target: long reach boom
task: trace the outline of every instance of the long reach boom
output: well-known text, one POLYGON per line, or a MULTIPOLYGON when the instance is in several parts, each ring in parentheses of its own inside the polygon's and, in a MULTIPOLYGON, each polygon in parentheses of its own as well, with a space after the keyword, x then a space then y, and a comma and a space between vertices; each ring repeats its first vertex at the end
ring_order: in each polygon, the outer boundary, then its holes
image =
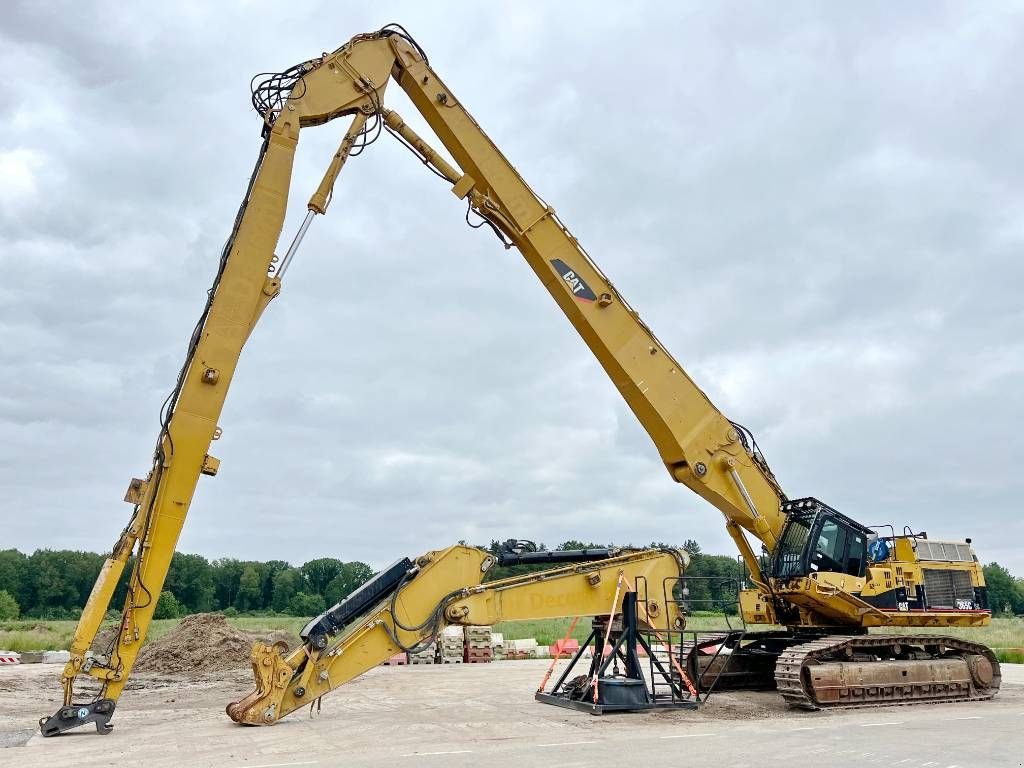
MULTIPOLYGON (((263 121, 263 144, 175 387, 164 406, 152 467, 145 479, 132 481, 125 499, 134 505, 132 517, 106 561, 82 615, 63 676, 64 706, 49 722, 52 734, 74 726, 60 715, 73 711, 75 679, 86 674, 100 683, 85 719, 108 719, 142 646, 200 475, 216 475, 220 461, 208 452, 220 433, 219 418, 242 348, 268 304, 280 293, 286 273, 314 216, 326 213, 336 180, 347 160, 364 149, 374 135, 385 129, 449 184, 453 194, 506 244, 519 252, 586 343, 652 439, 670 475, 720 510, 754 586, 740 597, 747 621, 785 624, 793 632, 780 641, 778 632, 754 645, 736 636, 732 662, 742 665, 745 653, 799 670, 830 667, 829 630, 857 636, 869 626, 975 626, 989 621, 984 581, 968 542, 928 542, 921 534, 885 535, 854 521, 813 498, 788 500, 748 430, 724 416, 654 335, 549 206, 528 185, 429 64, 427 56, 403 28, 393 24, 373 33, 358 35, 337 50, 259 80, 252 100, 263 121), (308 206, 305 220, 282 258, 275 254, 285 218, 295 151, 302 130, 344 117, 352 121, 308 206), (138 552, 128 585, 118 636, 108 654, 96 656, 88 652, 132 551, 138 552), (455 162, 454 166, 383 103, 391 80, 404 91, 455 162), (746 535, 752 535, 768 558, 759 557, 746 535)), ((990 650, 971 644, 954 653, 963 680, 955 694, 943 695, 929 675, 917 688, 888 696, 902 701, 990 697, 998 687, 998 665, 990 650)), ((900 678, 901 655, 917 661, 940 653, 925 644, 876 637, 858 641, 861 654, 877 656, 875 673, 900 678)), ((778 668, 775 682, 792 703, 811 707, 876 702, 854 688, 786 682, 778 668)), ((299 673, 281 657, 271 666, 285 676, 299 673)), ((771 675, 751 660, 751 680, 763 682, 771 675)), ((850 655, 850 644, 836 644, 836 653, 850 655)), ((587 613, 569 604, 568 614, 587 613)))

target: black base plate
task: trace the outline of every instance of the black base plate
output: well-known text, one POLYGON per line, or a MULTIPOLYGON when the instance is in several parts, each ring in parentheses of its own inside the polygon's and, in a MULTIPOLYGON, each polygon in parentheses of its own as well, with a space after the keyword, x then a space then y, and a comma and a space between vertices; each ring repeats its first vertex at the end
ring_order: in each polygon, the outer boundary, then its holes
POLYGON ((601 704, 590 701, 576 700, 562 696, 539 692, 535 694, 535 699, 540 702, 587 713, 594 715, 599 715, 609 712, 635 712, 656 709, 680 709, 695 710, 699 707, 695 701, 655 701, 643 704, 601 704))

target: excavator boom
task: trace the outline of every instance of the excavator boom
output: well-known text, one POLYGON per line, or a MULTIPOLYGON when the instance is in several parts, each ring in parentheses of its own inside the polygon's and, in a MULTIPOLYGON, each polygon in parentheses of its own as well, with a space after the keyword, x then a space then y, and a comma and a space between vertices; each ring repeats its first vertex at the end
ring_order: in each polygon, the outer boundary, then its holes
POLYGON ((649 550, 480 584, 495 558, 481 550, 460 545, 397 563, 382 574, 395 573, 396 580, 381 589, 378 602, 367 610, 358 609, 333 622, 331 616, 345 611, 347 600, 309 624, 303 634, 305 645, 289 653, 282 648, 256 643, 251 657, 257 688, 251 694, 227 706, 227 715, 240 724, 267 725, 310 703, 398 653, 414 650, 434 640, 445 625, 491 625, 501 621, 548 619, 567 615, 582 616, 612 615, 618 611, 617 596, 625 590, 641 589, 645 597, 639 604, 643 621, 652 629, 682 625, 677 602, 663 598, 679 582, 689 561, 685 553, 673 550, 649 550))
MULTIPOLYGON (((509 247, 516 247, 611 379, 654 443, 671 477, 707 500, 721 512, 755 588, 744 592, 740 606, 748 622, 786 624, 795 634, 760 657, 771 657, 808 640, 799 632, 865 632, 867 626, 974 626, 988 622, 984 578, 968 542, 925 542, 924 534, 881 535, 812 498, 789 500, 747 429, 725 417, 665 348, 548 205, 527 184, 429 64, 427 56, 402 27, 391 25, 373 33, 358 35, 337 50, 264 78, 253 89, 253 103, 263 121, 263 144, 177 380, 161 412, 161 426, 148 476, 132 481, 125 499, 135 507, 131 519, 104 565, 82 615, 63 674, 64 708, 42 726, 54 733, 68 729, 76 711, 101 730, 124 686, 146 634, 200 475, 216 475, 220 461, 208 452, 220 433, 218 421, 243 346, 269 302, 279 294, 284 277, 314 217, 327 211, 335 183, 347 160, 363 151, 376 131, 389 131, 450 186, 453 194, 509 247), (286 213, 294 155, 302 130, 346 116, 352 121, 309 202, 304 222, 282 258, 275 254, 286 213), (118 636, 106 653, 92 654, 89 649, 132 551, 138 552, 129 580, 118 636), (386 89, 392 80, 403 90, 452 158, 454 165, 383 104, 386 89), (74 705, 76 678, 93 677, 99 687, 88 707, 74 705), (770 556, 767 570, 746 536, 750 533, 770 556)), ((351 661, 359 643, 346 633, 340 662, 309 643, 288 658, 261 658, 256 702, 262 707, 268 691, 292 690, 295 676, 315 667, 328 674, 327 688, 407 641, 382 617, 365 641, 375 650, 357 664, 351 661), (266 659, 281 678, 263 679, 266 659)), ((982 669, 971 680, 971 695, 990 696, 998 686, 998 666, 991 655, 973 647, 965 651, 982 669)), ((878 659, 905 652, 906 642, 872 645, 878 659)), ((232 717, 251 723, 259 707, 239 702, 232 717)), ((275 720, 293 701, 273 694, 275 720)), ((566 615, 586 614, 574 596, 563 608, 566 615)), ((828 644, 814 649, 815 665, 830 660, 828 644)), ((912 651, 918 659, 934 653, 926 648, 912 651)), ((321 684, 307 680, 303 687, 321 691, 321 684)))

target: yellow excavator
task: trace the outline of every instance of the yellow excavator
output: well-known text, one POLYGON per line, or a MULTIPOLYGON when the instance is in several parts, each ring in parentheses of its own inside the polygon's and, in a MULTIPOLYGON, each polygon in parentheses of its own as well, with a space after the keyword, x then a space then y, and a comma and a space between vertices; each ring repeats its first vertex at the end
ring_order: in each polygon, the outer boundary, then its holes
MULTIPOLYGON (((218 419, 244 343, 274 297, 314 216, 326 213, 336 179, 349 157, 360 154, 384 131, 402 143, 465 203, 467 223, 488 228, 509 248, 516 248, 586 343, 652 439, 671 478, 698 494, 720 511, 749 575, 738 600, 745 623, 774 627, 757 633, 738 630, 680 646, 671 671, 674 680, 699 683, 713 673, 721 687, 776 688, 789 703, 811 709, 989 699, 1001 684, 998 660, 986 646, 934 633, 868 633, 869 628, 978 627, 990 622, 983 573, 969 541, 938 541, 906 528, 865 526, 812 497, 788 498, 749 431, 722 414, 667 351, 547 204, 530 188, 429 64, 426 53, 402 27, 390 24, 377 32, 358 35, 333 52, 253 80, 253 104, 262 119, 262 147, 175 385, 164 405, 151 469, 146 478, 132 480, 126 498, 135 511, 103 566, 78 625, 63 675, 64 705, 39 725, 48 736, 91 722, 104 734, 146 634, 200 475, 216 475, 220 461, 207 451, 221 433, 218 419), (344 117, 352 121, 309 204, 306 216, 283 257, 275 254, 284 221, 295 149, 302 130, 344 117), (386 88, 393 81, 406 93, 453 160, 452 165, 383 103, 386 88), (105 654, 89 650, 131 553, 136 552, 117 637, 105 654), (88 702, 76 703, 76 681, 84 676, 93 680, 88 702)), ((679 630, 686 621, 678 590, 664 586, 685 578, 686 556, 676 550, 610 553, 525 577, 481 583, 494 558, 483 551, 459 546, 398 562, 305 627, 298 650, 256 644, 252 656, 257 689, 227 709, 236 722, 269 725, 394 654, 427 641, 445 624, 489 624, 498 620, 609 614, 620 596, 631 596, 631 613, 647 629, 679 630)))

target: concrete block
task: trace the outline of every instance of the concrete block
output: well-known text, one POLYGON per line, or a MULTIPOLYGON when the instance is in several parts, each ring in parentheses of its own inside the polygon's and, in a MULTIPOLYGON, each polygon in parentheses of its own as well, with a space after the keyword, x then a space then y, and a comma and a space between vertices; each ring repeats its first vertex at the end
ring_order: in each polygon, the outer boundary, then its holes
POLYGON ((465 662, 490 661, 493 659, 493 653, 490 648, 470 648, 466 647, 464 655, 465 662))
POLYGON ((511 640, 506 642, 506 649, 510 652, 520 652, 524 651, 529 652, 535 650, 538 646, 536 639, 532 638, 511 640))
POLYGON ((520 660, 524 659, 535 658, 535 651, 518 651, 510 650, 505 652, 505 658, 509 660, 520 660))

